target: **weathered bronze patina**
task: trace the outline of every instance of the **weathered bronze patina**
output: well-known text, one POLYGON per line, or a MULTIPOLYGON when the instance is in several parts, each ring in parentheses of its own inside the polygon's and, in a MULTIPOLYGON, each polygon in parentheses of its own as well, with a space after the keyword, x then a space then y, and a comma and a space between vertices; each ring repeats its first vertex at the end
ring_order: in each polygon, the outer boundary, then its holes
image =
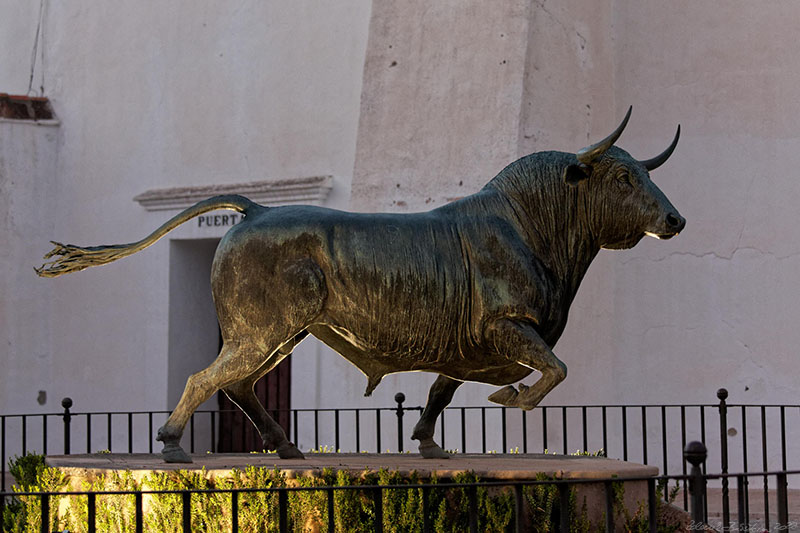
POLYGON ((254 382, 275 367, 310 332, 359 368, 367 377, 367 396, 387 373, 425 370, 439 374, 430 391, 427 404, 413 434, 424 457, 447 457, 433 439, 435 421, 463 381, 476 381, 503 387, 488 398, 501 405, 531 409, 566 376, 566 367, 551 351, 565 328, 569 307, 592 260, 601 248, 618 249, 633 247, 645 234, 665 239, 680 233, 686 222, 648 176, 673 153, 681 129, 665 152, 649 161, 638 161, 614 145, 630 117, 630 109, 623 122, 608 138, 577 153, 537 152, 510 164, 477 193, 428 212, 409 214, 358 214, 311 206, 262 207, 241 196, 216 196, 186 209, 143 240, 133 244, 82 248, 60 244, 45 257, 62 256, 36 270, 40 276, 56 276, 116 260, 145 248, 183 222, 214 209, 233 209, 246 216, 221 239, 212 266, 212 289, 224 343, 218 358, 207 368, 189 377, 181 400, 157 436, 164 443, 163 456, 167 462, 190 462, 178 443, 191 413, 221 388, 257 425, 267 449, 276 449, 281 457, 303 457, 253 394, 254 382), (512 386, 535 370, 543 375, 533 386, 512 386))

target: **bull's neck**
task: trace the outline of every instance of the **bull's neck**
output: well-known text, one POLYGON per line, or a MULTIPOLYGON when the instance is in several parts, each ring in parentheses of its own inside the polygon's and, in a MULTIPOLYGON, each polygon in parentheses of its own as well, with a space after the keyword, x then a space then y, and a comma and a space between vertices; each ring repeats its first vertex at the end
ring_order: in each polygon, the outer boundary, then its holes
POLYGON ((588 210, 590 203, 585 196, 585 187, 571 187, 561 179, 563 168, 570 162, 568 154, 553 152, 531 154, 510 165, 487 185, 487 189, 494 189, 508 204, 510 216, 529 247, 553 275, 555 283, 559 285, 568 299, 572 301, 590 264, 600 250, 597 239, 592 235, 588 210))

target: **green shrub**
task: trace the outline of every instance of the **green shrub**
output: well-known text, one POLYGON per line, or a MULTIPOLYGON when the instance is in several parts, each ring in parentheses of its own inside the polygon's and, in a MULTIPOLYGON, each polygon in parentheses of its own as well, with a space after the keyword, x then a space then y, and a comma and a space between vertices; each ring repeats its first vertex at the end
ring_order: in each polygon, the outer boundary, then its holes
MULTIPOLYGON (((66 486, 66 476, 61 471, 45 467, 44 456, 33 453, 20 457, 16 456, 9 460, 9 471, 15 479, 14 493, 34 492, 59 492, 66 486)), ((41 512, 41 497, 33 495, 20 495, 12 499, 6 506, 3 522, 3 530, 13 533, 33 531, 39 531, 42 519, 41 512)), ((46 519, 50 525, 50 529, 58 529, 57 512, 58 508, 58 498, 49 498, 50 513, 46 519)))
MULTIPOLYGON (((640 503, 639 508, 632 516, 629 512, 623 505, 624 487, 623 483, 615 483, 615 505, 624 517, 625 523, 625 530, 634 533, 647 533, 649 529, 648 509, 644 502, 640 503)), ((663 509, 665 505, 670 504, 674 501, 680 488, 676 481, 676 486, 669 490, 666 480, 659 480, 656 486, 656 506, 657 528, 657 533, 674 533, 680 529, 680 524, 668 523, 664 517, 663 509), (667 497, 665 502, 664 495, 667 491, 667 497)))

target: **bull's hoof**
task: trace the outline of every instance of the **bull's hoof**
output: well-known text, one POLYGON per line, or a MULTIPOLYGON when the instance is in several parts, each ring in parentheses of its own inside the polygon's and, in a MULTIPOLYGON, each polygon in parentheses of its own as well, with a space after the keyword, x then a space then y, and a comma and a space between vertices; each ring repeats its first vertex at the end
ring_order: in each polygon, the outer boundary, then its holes
POLYGON ((513 407, 517 406, 516 401, 519 395, 518 391, 513 386, 509 385, 499 390, 488 397, 488 400, 494 403, 509 407, 513 407))
POLYGON ((163 458, 166 463, 192 463, 192 460, 179 445, 171 443, 166 443, 161 453, 163 458))
POLYGON ((168 443, 172 442, 173 445, 177 445, 181 438, 183 432, 176 432, 173 430, 167 429, 166 425, 158 429, 156 439, 158 441, 164 442, 166 447, 168 443))
POLYGON ((451 455, 446 452, 431 439, 427 439, 420 442, 419 448, 419 452, 422 457, 428 459, 449 459, 451 455))
POLYGON ((526 398, 521 394, 516 406, 523 410, 531 410, 538 406, 542 398, 526 398))
POLYGON ((287 441, 279 446, 276 451, 281 459, 305 459, 304 454, 292 443, 287 441))

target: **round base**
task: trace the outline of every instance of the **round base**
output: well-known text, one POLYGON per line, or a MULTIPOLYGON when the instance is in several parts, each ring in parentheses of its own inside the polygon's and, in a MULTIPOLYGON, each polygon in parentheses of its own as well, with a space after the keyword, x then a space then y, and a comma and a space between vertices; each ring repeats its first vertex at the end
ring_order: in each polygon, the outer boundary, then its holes
POLYGON ((453 454, 448 458, 436 459, 424 458, 418 454, 328 453, 307 453, 304 459, 281 459, 275 453, 189 454, 192 463, 165 463, 159 454, 102 454, 47 456, 46 465, 61 469, 71 476, 90 477, 114 471, 131 471, 136 477, 154 471, 184 470, 201 472, 204 468, 208 477, 228 476, 233 468, 243 470, 249 466, 279 468, 290 478, 305 475, 316 475, 325 468, 350 471, 354 473, 384 469, 395 470, 402 474, 416 473, 423 479, 435 474, 439 479, 471 470, 483 480, 530 480, 542 473, 555 478, 598 479, 651 476, 659 474, 656 467, 601 457, 528 454, 453 454))
MULTIPOLYGON (((110 474, 128 472, 139 482, 151 473, 180 470, 202 475, 210 479, 230 477, 232 469, 243 471, 249 466, 281 470, 291 487, 293 478, 321 475, 324 469, 347 471, 353 476, 360 476, 367 472, 376 472, 381 469, 396 471, 402 476, 410 476, 413 471, 422 482, 435 475, 441 483, 463 472, 473 472, 481 481, 517 481, 534 480, 542 474, 552 478, 569 479, 620 479, 658 475, 658 468, 599 457, 532 454, 454 454, 447 458, 423 458, 420 454, 310 453, 304 458, 282 459, 276 454, 237 454, 190 454, 191 463, 165 463, 160 454, 100 454, 57 456, 48 456, 45 461, 48 466, 57 468, 67 475, 69 484, 75 490, 110 474)), ((589 483, 575 485, 576 501, 586 504, 587 516, 593 523, 600 523, 605 505, 605 488, 603 482, 589 483)), ((624 507, 633 515, 641 503, 647 501, 647 481, 624 481, 624 507)))

